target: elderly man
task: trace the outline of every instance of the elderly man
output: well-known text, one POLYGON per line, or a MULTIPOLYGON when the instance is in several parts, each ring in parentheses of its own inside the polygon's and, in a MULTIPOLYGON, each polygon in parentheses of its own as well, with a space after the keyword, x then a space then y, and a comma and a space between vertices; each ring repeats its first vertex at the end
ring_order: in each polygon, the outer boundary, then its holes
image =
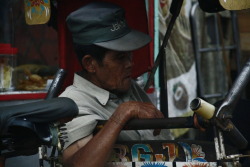
POLYGON ((70 166, 99 167, 104 166, 107 160, 115 142, 123 140, 131 140, 170 139, 171 137, 168 131, 161 131, 160 135, 150 130, 138 130, 122 131, 125 124, 130 120, 136 118, 140 119, 151 118, 162 118, 163 114, 152 104, 144 91, 131 79, 131 72, 133 65, 131 51, 141 48, 150 42, 150 37, 143 33, 129 28, 124 17, 124 10, 120 7, 111 3, 95 2, 84 6, 73 12, 66 19, 68 27, 72 34, 75 50, 83 70, 75 74, 73 85, 69 86, 60 96, 68 97, 74 100, 77 104, 79 108, 79 116, 67 124, 67 138, 63 153, 63 162, 64 166, 70 166), (97 133, 93 134, 98 120, 108 120, 102 129, 97 133))

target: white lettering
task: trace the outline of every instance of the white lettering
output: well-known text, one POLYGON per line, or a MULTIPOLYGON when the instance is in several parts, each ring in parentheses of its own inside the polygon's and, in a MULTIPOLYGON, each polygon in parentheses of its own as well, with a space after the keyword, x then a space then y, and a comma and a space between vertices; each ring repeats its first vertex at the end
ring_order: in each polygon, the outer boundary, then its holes
POLYGON ((113 31, 116 31, 120 29, 125 27, 126 25, 124 21, 122 20, 118 21, 117 22, 112 24, 112 28, 109 30, 113 31))

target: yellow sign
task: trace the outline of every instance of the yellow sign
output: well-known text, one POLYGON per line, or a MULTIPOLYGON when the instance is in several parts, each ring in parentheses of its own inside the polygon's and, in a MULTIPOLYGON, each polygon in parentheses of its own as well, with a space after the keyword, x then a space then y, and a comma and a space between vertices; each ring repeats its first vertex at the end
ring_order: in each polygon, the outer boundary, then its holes
POLYGON ((43 24, 48 22, 50 18, 51 11, 50 10, 50 0, 24 0, 25 13, 25 17, 26 23, 30 25, 43 24))
POLYGON ((221 5, 222 5, 222 7, 228 10, 239 10, 246 9, 250 8, 250 0, 219 0, 221 5))

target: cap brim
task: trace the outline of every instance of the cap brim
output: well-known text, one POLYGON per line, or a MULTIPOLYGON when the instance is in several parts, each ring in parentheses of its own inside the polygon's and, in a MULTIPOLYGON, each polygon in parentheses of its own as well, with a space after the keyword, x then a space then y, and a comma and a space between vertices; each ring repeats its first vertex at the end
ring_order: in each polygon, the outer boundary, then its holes
POLYGON ((95 45, 103 47, 109 49, 117 51, 131 51, 136 50, 144 46, 150 42, 151 40, 150 36, 146 35, 146 34, 135 30, 131 30, 129 33, 117 39, 112 40, 103 42, 94 43, 95 45))

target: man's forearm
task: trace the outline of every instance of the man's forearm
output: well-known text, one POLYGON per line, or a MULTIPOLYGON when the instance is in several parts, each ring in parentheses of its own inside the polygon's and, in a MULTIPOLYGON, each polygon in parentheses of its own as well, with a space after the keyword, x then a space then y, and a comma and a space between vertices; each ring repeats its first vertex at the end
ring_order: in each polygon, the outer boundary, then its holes
POLYGON ((99 132, 83 147, 78 150, 72 157, 68 159, 65 165, 67 166, 74 167, 101 167, 105 164, 109 157, 114 144, 123 127, 123 125, 119 122, 111 118, 99 132))
POLYGON ((121 104, 116 110, 101 130, 90 140, 89 140, 87 144, 83 144, 78 147, 76 152, 72 153, 64 159, 65 166, 74 167, 102 167, 107 161, 110 155, 112 148, 125 124, 130 120, 136 118, 142 119, 151 118, 164 118, 163 114, 155 108, 152 104, 140 102, 135 102, 131 101, 127 102, 121 104))

